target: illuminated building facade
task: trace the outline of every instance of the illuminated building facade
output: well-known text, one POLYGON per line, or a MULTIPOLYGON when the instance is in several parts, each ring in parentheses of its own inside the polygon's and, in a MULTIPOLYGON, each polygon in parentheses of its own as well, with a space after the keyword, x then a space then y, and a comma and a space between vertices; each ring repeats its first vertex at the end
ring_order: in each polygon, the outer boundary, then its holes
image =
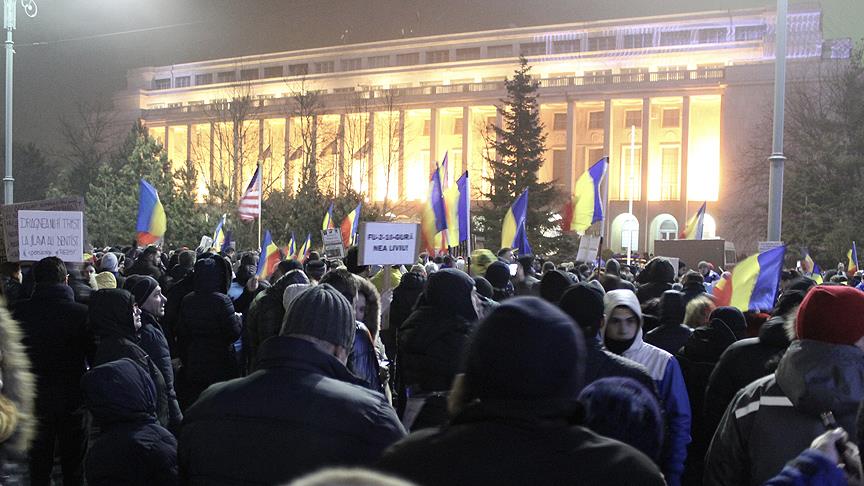
MULTIPOLYGON (((504 79, 512 74, 520 54, 527 58, 540 85, 541 117, 547 131, 547 154, 539 179, 556 182, 566 193, 590 164, 608 154, 611 167, 607 178, 609 206, 606 240, 614 251, 631 242, 633 250, 652 252, 654 239, 673 238, 702 203, 707 200, 706 237, 721 234, 730 240, 753 240, 723 219, 738 197, 730 175, 757 123, 772 106, 774 11, 752 9, 485 31, 304 50, 130 70, 127 90, 115 96, 115 107, 130 118, 142 118, 153 136, 164 144, 175 166, 191 160, 199 171, 201 194, 214 184, 249 180, 260 155, 271 148, 264 164, 266 190, 296 190, 303 160, 314 153, 320 188, 336 193, 352 188, 372 202, 390 201, 410 213, 426 198, 429 172, 448 153, 451 177, 467 169, 471 174, 474 200, 482 200, 486 164, 488 125, 502 123, 495 107, 505 95, 504 79), (296 93, 314 91, 319 103, 312 112, 298 107, 296 93), (232 100, 239 95, 252 97, 241 118, 232 112, 232 100), (628 214, 628 200, 633 197, 633 212, 628 214)), ((851 42, 823 40, 819 8, 793 8, 789 16, 790 70, 848 59, 851 42)))

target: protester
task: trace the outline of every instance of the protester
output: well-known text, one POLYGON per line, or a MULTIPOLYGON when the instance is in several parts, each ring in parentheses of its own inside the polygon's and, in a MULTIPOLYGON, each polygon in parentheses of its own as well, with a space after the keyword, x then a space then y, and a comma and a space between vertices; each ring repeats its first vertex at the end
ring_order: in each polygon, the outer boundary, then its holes
POLYGON ((500 302, 514 295, 514 288, 511 282, 511 273, 508 265, 499 260, 490 264, 486 271, 485 276, 486 280, 492 285, 493 291, 493 300, 500 302))
POLYGON ((700 261, 697 266, 699 273, 703 276, 703 280, 705 284, 711 284, 715 282, 721 278, 714 270, 713 265, 708 262, 704 261, 700 261))
POLYGON ((13 310, 18 302, 26 298, 26 296, 22 282, 21 264, 14 262, 6 262, 0 265, 0 290, 9 310, 13 310))
POLYGON ((550 304, 531 297, 516 297, 501 304, 480 324, 467 352, 464 375, 451 398, 454 417, 446 427, 420 431, 389 449, 379 464, 382 469, 425 485, 478 484, 644 484, 665 484, 657 468, 645 455, 628 445, 600 436, 578 424, 579 406, 575 399, 583 385, 584 361, 584 344, 580 333, 570 318, 550 304))
POLYGON ((644 336, 644 341, 673 355, 686 343, 693 330, 683 324, 685 315, 684 300, 684 294, 674 290, 670 290, 663 293, 660 299, 660 308, 658 325, 644 336))
POLYGON ((386 272, 390 272, 390 284, 389 288, 394 288, 398 286, 402 277, 402 273, 399 269, 399 266, 388 265, 371 277, 369 280, 375 287, 379 294, 384 291, 384 283, 386 272))
POLYGON ((67 284, 68 272, 63 261, 55 257, 47 257, 36 263, 32 271, 35 287, 32 297, 18 304, 14 316, 20 322, 24 336, 23 343, 27 351, 36 380, 35 415, 38 426, 29 454, 29 473, 32 486, 50 486, 56 442, 65 485, 81 485, 83 480, 82 464, 86 447, 86 438, 79 383, 86 369, 86 359, 92 357, 95 350, 92 337, 87 327, 87 307, 74 301, 73 291, 67 284))
POLYGON ((293 301, 285 316, 285 322, 280 335, 265 342, 260 352, 259 369, 250 376, 211 386, 187 412, 180 440, 180 473, 183 484, 279 484, 325 466, 338 465, 371 465, 385 448, 406 434, 394 411, 381 394, 370 391, 346 367, 349 351, 354 342, 355 326, 353 307, 342 294, 326 283, 306 290, 293 301))
POLYGON ((638 289, 636 293, 640 303, 644 303, 651 299, 661 297, 664 291, 671 290, 673 282, 675 282, 677 273, 669 260, 662 257, 655 257, 648 262, 643 270, 637 277, 638 289))
POLYGON ((164 271, 161 267, 160 252, 156 246, 151 245, 144 249, 135 261, 134 265, 126 270, 126 276, 135 275, 147 275, 160 282, 164 275, 164 271))
POLYGON ((95 275, 94 279, 96 283, 96 286, 94 290, 107 289, 114 289, 118 288, 116 277, 112 273, 108 272, 101 272, 95 275))
POLYGON ((86 405, 99 432, 86 454, 85 472, 88 486, 139 485, 178 485, 177 442, 173 435, 156 421, 156 388, 148 373, 132 360, 125 358, 94 367, 84 375, 81 383, 86 405))
POLYGON ((168 344, 159 321, 164 317, 166 300, 158 283, 150 276, 132 275, 126 281, 126 290, 131 292, 140 311, 141 326, 138 332, 139 339, 138 344, 150 357, 159 369, 165 382, 165 390, 167 395, 169 419, 167 428, 175 433, 179 430, 182 416, 175 388, 175 378, 168 344))
POLYGON ((799 307, 795 327, 797 340, 791 344, 781 359, 776 372, 748 385, 740 391, 727 409, 713 438, 706 459, 705 481, 707 485, 724 484, 754 485, 762 484, 783 468, 784 463, 809 445, 811 439, 825 431, 819 414, 832 411, 838 425, 848 430, 854 430, 856 412, 864 394, 864 322, 860 317, 864 312, 864 293, 853 288, 838 286, 820 286, 811 289, 799 307))
POLYGON ((690 300, 686 305, 683 324, 691 328, 695 328, 707 325, 710 321, 710 316, 716 307, 712 299, 707 295, 698 296, 690 300))
POLYGON ((704 277, 698 272, 690 270, 686 272, 681 278, 682 291, 684 295, 684 304, 685 308, 688 303, 695 298, 707 294, 704 282, 704 277))
POLYGON ((536 271, 534 265, 535 259, 534 255, 521 255, 517 260, 518 266, 515 278, 514 291, 515 295, 526 296, 526 295, 539 296, 539 279, 536 278, 536 271))
POLYGON ((553 270, 543 275, 539 285, 539 293, 541 298, 553 304, 558 304, 564 292, 577 281, 569 273, 559 270, 553 270))
POLYGON ((471 266, 470 268, 471 276, 484 276, 488 267, 492 262, 496 261, 496 255, 487 249, 477 249, 472 252, 471 259, 471 266))
MULTIPOLYGON (((738 308, 729 306, 723 306, 714 308, 709 315, 709 323, 715 319, 721 320, 733 333, 738 341, 747 337, 747 324, 745 315, 738 308)), ((800 297, 803 299, 803 295, 800 297)))
POLYGON ((119 260, 116 254, 109 251, 102 256, 99 263, 100 272, 110 272, 115 278, 117 288, 122 288, 126 278, 119 271, 119 260))
POLYGON ((863 477, 858 447, 852 442, 848 440, 848 435, 843 428, 836 428, 827 431, 813 440, 809 448, 787 464, 779 474, 765 483, 765 486, 837 486, 860 485, 863 477))
POLYGON ((413 266, 412 271, 402 276, 400 284, 394 288, 392 300, 390 307, 390 328, 398 330, 411 313, 423 291, 426 281, 425 271, 421 274, 413 271, 413 266))
POLYGON ((166 294, 180 281, 192 272, 196 261, 196 255, 194 251, 190 250, 182 250, 177 253, 177 263, 167 271, 160 285, 166 294))
POLYGON ((177 391, 181 407, 188 408, 208 385, 240 376, 240 371, 233 344, 241 336, 241 319, 235 312, 233 303, 226 293, 230 284, 231 276, 230 263, 219 255, 213 255, 196 261, 193 277, 193 291, 184 297, 181 306, 177 330, 179 356, 182 364, 177 379, 177 391))
POLYGON ((429 276, 425 290, 419 301, 416 309, 397 331, 396 369, 399 385, 397 389, 404 410, 400 410, 403 421, 407 428, 412 430, 443 425, 447 419, 446 403, 448 394, 469 338, 478 318, 478 303, 473 279, 463 272, 452 269, 446 269, 429 276))
MULTIPOLYGON (((642 314, 636 295, 628 290, 616 290, 606 294, 604 298, 604 313, 606 317, 606 325, 604 329, 604 344, 608 350, 644 365, 656 383, 667 421, 667 433, 664 441, 665 445, 661 459, 662 469, 669 485, 679 485, 684 468, 687 445, 690 441, 691 412, 685 384, 677 360, 666 352, 642 341, 642 314)), ((666 261, 667 266, 671 269, 671 265, 666 261)))
POLYGON ((324 261, 319 258, 314 258, 310 257, 304 265, 304 270, 311 282, 318 283, 323 276, 326 271, 326 265, 324 261))
POLYGON ((606 261, 605 269, 605 273, 601 278, 601 283, 603 283, 604 289, 608 289, 607 291, 619 289, 626 289, 635 291, 636 287, 630 282, 625 279, 621 272, 620 263, 614 259, 610 259, 606 261))

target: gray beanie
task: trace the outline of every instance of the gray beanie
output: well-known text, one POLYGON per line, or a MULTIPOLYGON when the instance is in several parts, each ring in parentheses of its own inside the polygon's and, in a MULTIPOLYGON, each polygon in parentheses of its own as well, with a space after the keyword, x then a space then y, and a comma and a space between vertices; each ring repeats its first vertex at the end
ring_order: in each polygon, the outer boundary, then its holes
POLYGON ((283 293, 283 308, 287 311, 293 301, 302 293, 309 289, 311 285, 307 283, 294 283, 296 284, 291 284, 286 287, 283 293))
POLYGON ((328 284, 322 284, 308 289, 295 298, 286 312, 284 323, 280 334, 284 336, 293 334, 310 336, 347 349, 352 350, 356 326, 353 307, 344 296, 333 287, 328 284))

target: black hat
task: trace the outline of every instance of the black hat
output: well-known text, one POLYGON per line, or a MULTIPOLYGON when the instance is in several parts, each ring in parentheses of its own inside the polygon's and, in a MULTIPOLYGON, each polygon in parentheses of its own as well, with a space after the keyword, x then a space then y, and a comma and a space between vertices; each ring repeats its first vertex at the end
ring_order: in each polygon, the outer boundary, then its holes
POLYGON ((486 269, 485 277, 494 288, 500 288, 498 289, 506 288, 510 278, 510 270, 508 264, 499 261, 495 261, 486 269))
POLYGON ((540 296, 547 301, 557 304, 563 294, 569 287, 575 283, 575 279, 566 272, 558 270, 555 270, 545 273, 540 282, 540 296))
POLYGON ((153 292, 159 285, 157 281, 150 276, 142 275, 130 275, 126 280, 123 286, 124 289, 132 293, 136 303, 139 307, 143 305, 153 292))
POLYGON ((559 303, 559 307, 568 315, 575 320, 578 325, 584 329, 591 328, 596 331, 600 328, 595 328, 602 321, 604 314, 604 293, 601 287, 584 282, 580 282, 567 289, 562 296, 559 303))
POLYGON ((327 283, 310 288, 297 297, 286 312, 281 334, 286 335, 296 334, 310 336, 344 348, 350 350, 353 346, 355 331, 355 319, 353 307, 344 296, 327 283))
POLYGON ((309 260, 306 264, 306 273, 309 277, 313 279, 318 280, 323 276, 326 271, 326 266, 324 261, 319 259, 309 260))

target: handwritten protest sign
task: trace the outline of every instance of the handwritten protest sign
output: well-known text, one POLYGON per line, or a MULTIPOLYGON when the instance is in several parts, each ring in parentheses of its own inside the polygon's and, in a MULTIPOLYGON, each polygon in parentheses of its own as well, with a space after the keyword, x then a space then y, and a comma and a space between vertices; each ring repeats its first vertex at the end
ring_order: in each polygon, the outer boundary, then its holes
MULTIPOLYGON (((22 210, 63 211, 84 211, 84 199, 79 197, 34 201, 3 205, 0 211, 0 219, 2 219, 2 245, 0 245, 0 261, 7 261, 16 262, 20 261, 19 254, 18 212, 22 210)), ((86 241, 87 237, 86 219, 83 228, 83 240, 86 241)), ((89 249, 89 244, 85 249, 89 249)))
POLYGON ((416 262, 419 237, 419 225, 411 223, 396 223, 366 222, 360 224, 359 254, 358 263, 362 265, 395 265, 404 264, 409 265, 416 262))
POLYGON ((55 256, 66 262, 81 262, 83 258, 83 223, 84 217, 81 211, 55 211, 19 210, 18 215, 19 261, 37 261, 50 256, 55 256))

